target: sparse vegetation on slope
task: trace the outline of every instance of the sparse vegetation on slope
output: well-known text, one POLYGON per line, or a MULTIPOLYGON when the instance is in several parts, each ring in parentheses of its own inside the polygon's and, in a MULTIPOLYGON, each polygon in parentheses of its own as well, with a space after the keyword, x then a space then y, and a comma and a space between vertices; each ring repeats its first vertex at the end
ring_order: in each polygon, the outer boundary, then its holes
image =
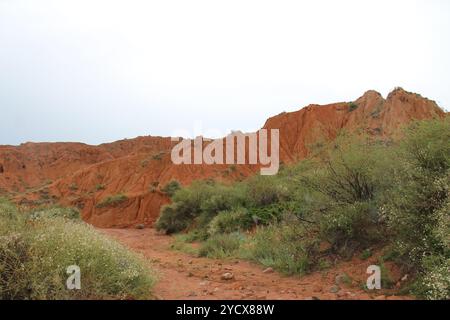
POLYGON ((230 186, 209 182, 198 182, 175 193, 172 204, 163 208, 156 227, 169 233, 187 230, 191 240, 206 240, 200 250, 203 255, 223 257, 239 255, 288 274, 300 274, 320 269, 335 262, 335 258, 348 259, 357 254, 366 256, 375 248, 390 248, 392 259, 413 278, 409 283, 412 293, 432 299, 450 299, 450 237, 450 119, 441 120, 430 120, 414 123, 405 133, 403 142, 396 144, 376 140, 372 138, 342 135, 335 141, 316 150, 313 156, 297 165, 285 168, 275 177, 256 177, 230 186), (245 237, 236 236, 251 230, 245 237))
POLYGON ((172 180, 164 186, 161 190, 164 193, 170 197, 172 197, 181 187, 180 183, 176 180, 172 180))
POLYGON ((106 197, 106 198, 95 206, 98 208, 102 208, 116 205, 126 201, 129 198, 124 194, 120 193, 115 195, 106 197))

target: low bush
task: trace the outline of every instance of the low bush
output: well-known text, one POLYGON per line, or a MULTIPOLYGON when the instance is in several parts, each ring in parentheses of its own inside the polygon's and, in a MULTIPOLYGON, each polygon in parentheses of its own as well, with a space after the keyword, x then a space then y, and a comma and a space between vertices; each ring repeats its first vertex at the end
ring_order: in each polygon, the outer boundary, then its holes
POLYGON ((350 112, 352 112, 359 108, 359 107, 356 103, 352 102, 348 104, 349 113, 350 112))
POLYGON ((399 262, 418 275, 415 287, 416 292, 430 299, 450 297, 450 290, 448 272, 450 253, 450 243, 449 239, 450 229, 450 118, 443 120, 438 120, 417 122, 410 127, 402 144, 398 151, 400 161, 398 169, 395 173, 396 183, 387 202, 383 208, 384 214, 390 228, 395 235, 394 242, 399 262))
POLYGON ((422 277, 418 283, 420 286, 416 287, 418 291, 416 293, 421 296, 427 297, 428 299, 439 300, 450 300, 450 258, 436 257, 428 257, 426 262, 424 262, 425 270, 422 277))
POLYGON ((44 208, 46 207, 35 209, 29 212, 30 218, 33 220, 53 218, 63 218, 67 219, 80 220, 80 214, 78 210, 74 208, 67 208, 58 206, 54 206, 52 207, 44 208))
POLYGON ((249 230, 254 224, 254 222, 251 215, 247 209, 242 207, 241 207, 221 212, 212 219, 208 226, 208 231, 209 235, 221 234, 226 233, 231 233, 237 231, 242 231, 249 230))
POLYGON ((249 179, 245 184, 245 189, 248 205, 255 207, 261 207, 270 205, 278 202, 287 200, 290 194, 289 190, 282 185, 280 181, 276 181, 276 177, 270 176, 257 176, 249 179))
POLYGON ((161 208, 160 216, 156 222, 155 226, 158 231, 164 231, 169 234, 180 232, 188 228, 189 225, 191 224, 194 217, 192 214, 177 208, 177 204, 172 204, 170 205, 166 205, 161 208))
POLYGON ((319 249, 319 242, 306 231, 302 223, 292 217, 282 222, 259 228, 253 237, 242 247, 242 253, 244 257, 259 263, 267 267, 271 267, 285 274, 304 274, 310 271, 317 261, 317 253, 319 249))
POLYGON ((181 186, 179 182, 175 180, 172 180, 164 186, 161 190, 164 193, 170 197, 172 197, 177 191, 181 189, 181 186))
POLYGON ((359 249, 365 248, 375 243, 382 243, 385 239, 385 226, 380 222, 377 207, 369 202, 358 203, 339 206, 331 210, 320 219, 320 228, 322 239, 332 244, 334 249, 343 256, 349 258, 359 249))
POLYGON ((217 234, 210 237, 203 243, 199 251, 199 255, 205 257, 221 259, 237 256, 239 250, 241 246, 245 240, 245 236, 240 233, 236 232, 237 233, 223 234, 217 234))
POLYGON ((30 213, 19 211, 15 206, 3 200, 0 203, 0 299, 17 299, 21 300, 38 299, 130 299, 151 298, 151 289, 155 281, 155 277, 141 259, 119 244, 100 234, 92 227, 75 218, 72 211, 60 208, 40 209, 30 213), (78 265, 81 270, 81 290, 70 291, 66 288, 67 266, 78 265))
POLYGON ((193 226, 197 228, 206 230, 209 223, 219 212, 232 209, 241 205, 244 200, 242 192, 236 188, 231 187, 209 181, 197 181, 187 188, 183 188, 176 192, 172 198, 172 204, 162 208, 160 216, 156 224, 156 229, 165 231, 168 233, 178 232, 193 226))
POLYGON ((120 193, 120 194, 109 196, 95 206, 98 208, 101 208, 113 206, 117 205, 124 202, 128 200, 128 197, 124 194, 120 193))
POLYGON ((95 187, 95 191, 102 191, 106 189, 106 186, 103 184, 97 184, 95 187))

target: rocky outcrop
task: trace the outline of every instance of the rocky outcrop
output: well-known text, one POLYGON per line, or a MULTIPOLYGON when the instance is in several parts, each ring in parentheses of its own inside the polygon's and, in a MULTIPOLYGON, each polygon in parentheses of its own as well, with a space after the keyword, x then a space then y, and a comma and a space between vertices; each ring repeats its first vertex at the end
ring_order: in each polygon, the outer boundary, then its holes
MULTIPOLYGON (((21 203, 31 205, 40 203, 57 201, 65 205, 73 205, 80 208, 84 220, 98 227, 125 227, 145 224, 150 226, 158 216, 160 207, 170 201, 160 189, 171 180, 177 180, 184 185, 200 179, 213 179, 225 181, 239 180, 259 172, 259 166, 253 165, 228 166, 224 165, 174 165, 169 156, 174 144, 170 138, 154 137, 140 137, 96 146, 92 146, 80 143, 26 143, 19 146, 0 146, 0 193, 8 193, 21 203), (121 194, 120 201, 109 201, 108 206, 101 205, 107 199, 121 194)), ((389 138, 396 138, 400 133, 399 129, 412 121, 445 116, 445 112, 440 109, 435 102, 399 88, 390 93, 386 99, 374 91, 369 91, 354 102, 337 103, 323 106, 310 105, 296 112, 284 113, 267 120, 263 128, 280 130, 280 159, 285 163, 291 163, 305 158, 315 144, 335 138, 340 130, 363 131, 373 135, 389 138)))

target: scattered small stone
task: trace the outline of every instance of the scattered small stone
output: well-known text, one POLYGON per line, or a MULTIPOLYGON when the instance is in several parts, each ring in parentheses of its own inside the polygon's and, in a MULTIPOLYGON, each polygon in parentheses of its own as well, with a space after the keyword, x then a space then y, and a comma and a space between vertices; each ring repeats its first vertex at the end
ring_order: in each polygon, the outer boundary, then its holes
POLYGON ((220 291, 220 290, 217 286, 215 289, 214 287, 214 292, 216 292, 220 291))
POLYGON ((262 272, 265 274, 267 274, 274 273, 274 269, 269 267, 269 268, 266 269, 262 272))
POLYGON ((141 229, 145 229, 145 225, 143 224, 138 224, 137 226, 136 224, 136 229, 143 230, 141 229))
POLYGON ((197 295, 198 294, 194 292, 190 292, 188 295, 188 297, 196 297, 197 295))
POLYGON ((314 297, 308 297, 303 300, 307 301, 317 301, 321 300, 317 297, 313 296, 314 297))
POLYGON ((409 277, 410 276, 406 275, 400 280, 403 282, 407 281, 409 277))
POLYGON ((201 286, 206 286, 210 283, 207 281, 203 281, 198 284, 201 286))
POLYGON ((229 281, 234 279, 234 275, 232 273, 228 272, 226 273, 224 273, 221 277, 222 281, 223 280, 229 281))
POLYGON ((192 272, 189 272, 188 275, 188 277, 193 277, 194 276, 192 272))
POLYGON ((318 293, 319 293, 323 292, 323 288, 319 286, 315 286, 313 289, 313 292, 318 293))
POLYGON ((189 260, 188 264, 191 264, 189 265, 193 264, 193 260, 189 260))
POLYGON ((341 290, 340 289, 339 287, 335 285, 336 286, 332 286, 330 289, 330 293, 337 293, 341 290))

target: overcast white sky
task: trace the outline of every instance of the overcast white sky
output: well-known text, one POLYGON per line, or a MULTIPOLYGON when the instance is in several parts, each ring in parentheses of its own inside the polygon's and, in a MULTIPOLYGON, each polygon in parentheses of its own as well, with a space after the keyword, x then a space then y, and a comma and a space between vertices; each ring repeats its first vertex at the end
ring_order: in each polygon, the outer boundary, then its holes
POLYGON ((128 0, 0 0, 0 144, 17 144, 27 141, 79 141, 94 144, 143 135, 172 135, 184 129, 195 135, 195 128, 210 136, 236 129, 248 131, 259 129, 268 117, 284 111, 293 111, 311 103, 326 103, 355 100, 368 89, 375 89, 385 95, 397 85, 433 99, 448 110, 450 105, 450 1, 442 0, 307 1, 187 0, 136 1, 128 0))

